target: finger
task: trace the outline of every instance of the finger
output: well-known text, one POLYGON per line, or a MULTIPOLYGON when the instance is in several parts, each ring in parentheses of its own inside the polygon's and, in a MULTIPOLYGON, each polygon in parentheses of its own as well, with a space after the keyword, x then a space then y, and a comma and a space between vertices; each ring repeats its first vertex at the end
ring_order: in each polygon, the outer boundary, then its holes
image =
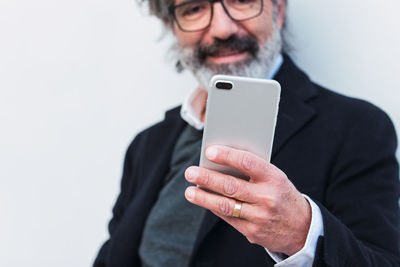
MULTIPOLYGON (((197 205, 210 210, 214 213, 220 216, 232 217, 236 201, 230 198, 205 191, 195 186, 191 186, 186 189, 185 194, 186 199, 190 202, 197 205)), ((240 213, 240 219, 250 219, 253 217, 252 212, 254 215, 255 211, 250 204, 243 202, 240 213)))
POLYGON ((186 179, 190 182, 201 186, 202 187, 225 196, 239 200, 249 203, 256 203, 257 199, 255 195, 256 189, 254 184, 248 182, 248 181, 214 171, 203 168, 193 166, 186 169, 185 174, 186 179))
POLYGON ((237 169, 245 175, 250 177, 255 180, 267 180, 275 175, 277 171, 274 166, 263 159, 252 153, 246 151, 240 150, 225 146, 218 145, 209 146, 206 150, 206 155, 207 159, 215 163, 228 166, 237 169))

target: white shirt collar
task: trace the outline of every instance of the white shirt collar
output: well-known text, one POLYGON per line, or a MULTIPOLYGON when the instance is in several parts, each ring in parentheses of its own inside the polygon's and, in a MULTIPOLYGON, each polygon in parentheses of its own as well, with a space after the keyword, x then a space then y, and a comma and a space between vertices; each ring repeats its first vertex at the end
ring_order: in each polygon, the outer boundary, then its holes
MULTIPOLYGON (((207 96, 208 95, 206 90, 201 88, 196 88, 198 89, 193 90, 186 96, 181 109, 180 114, 183 120, 193 127, 198 130, 202 130, 204 128, 204 124, 201 120, 202 109, 206 106, 207 96)), ((283 63, 283 58, 282 54, 278 54, 276 58, 272 69, 267 79, 272 79, 277 73, 281 67, 283 63)))

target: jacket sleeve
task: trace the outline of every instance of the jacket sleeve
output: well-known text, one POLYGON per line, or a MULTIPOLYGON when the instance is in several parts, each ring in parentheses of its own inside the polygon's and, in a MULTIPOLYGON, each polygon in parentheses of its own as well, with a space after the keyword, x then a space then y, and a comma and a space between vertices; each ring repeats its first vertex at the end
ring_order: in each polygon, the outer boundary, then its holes
POLYGON ((324 235, 319 238, 313 266, 358 266, 362 267, 375 266, 400 266, 399 235, 399 169, 395 154, 397 145, 396 135, 392 123, 386 114, 375 108, 363 114, 363 116, 348 131, 336 160, 336 164, 332 167, 330 179, 326 188, 324 203, 318 203, 323 217, 324 235))
MULTIPOLYGON (((128 148, 125 157, 123 171, 120 188, 121 188, 120 193, 114 206, 112 211, 113 215, 109 223, 108 228, 109 233, 110 237, 113 235, 114 231, 125 212, 126 208, 130 201, 132 197, 132 192, 135 186, 135 181, 131 179, 134 167, 133 161, 134 163, 138 160, 135 152, 140 141, 141 135, 139 134, 133 141, 128 148)), ((109 238, 101 247, 99 252, 94 262, 93 267, 104 267, 108 253, 109 247, 109 238)))

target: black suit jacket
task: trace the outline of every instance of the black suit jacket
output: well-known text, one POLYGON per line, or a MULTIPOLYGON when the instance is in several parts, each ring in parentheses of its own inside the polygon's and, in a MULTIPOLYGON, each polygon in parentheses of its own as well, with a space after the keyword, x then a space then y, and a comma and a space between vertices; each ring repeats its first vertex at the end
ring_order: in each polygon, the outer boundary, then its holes
MULTIPOLYGON (((275 78, 283 87, 271 162, 284 171, 299 191, 311 197, 319 206, 323 215, 324 237, 319 237, 314 266, 400 266, 399 251, 399 172, 395 154, 397 144, 394 128, 388 116, 376 107, 366 102, 342 96, 313 84, 304 73, 297 68, 289 58, 285 57, 284 63, 275 78)), ((167 112, 164 120, 138 134, 128 149, 126 155, 120 194, 113 210, 113 217, 109 225, 110 238, 102 247, 93 266, 140 266, 138 251, 144 226, 149 213, 158 196, 164 178, 168 171, 172 149, 185 123, 179 116, 179 107, 167 112)), ((189 266, 273 266, 274 263, 262 247, 249 243, 245 237, 208 211, 199 231, 189 266)))

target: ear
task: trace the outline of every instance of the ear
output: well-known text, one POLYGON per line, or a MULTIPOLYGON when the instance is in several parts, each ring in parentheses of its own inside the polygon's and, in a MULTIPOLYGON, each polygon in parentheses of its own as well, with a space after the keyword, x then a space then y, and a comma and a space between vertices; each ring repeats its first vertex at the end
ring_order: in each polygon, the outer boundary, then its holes
POLYGON ((279 0, 278 5, 278 24, 279 30, 281 30, 283 26, 285 18, 286 8, 286 0, 279 0))

